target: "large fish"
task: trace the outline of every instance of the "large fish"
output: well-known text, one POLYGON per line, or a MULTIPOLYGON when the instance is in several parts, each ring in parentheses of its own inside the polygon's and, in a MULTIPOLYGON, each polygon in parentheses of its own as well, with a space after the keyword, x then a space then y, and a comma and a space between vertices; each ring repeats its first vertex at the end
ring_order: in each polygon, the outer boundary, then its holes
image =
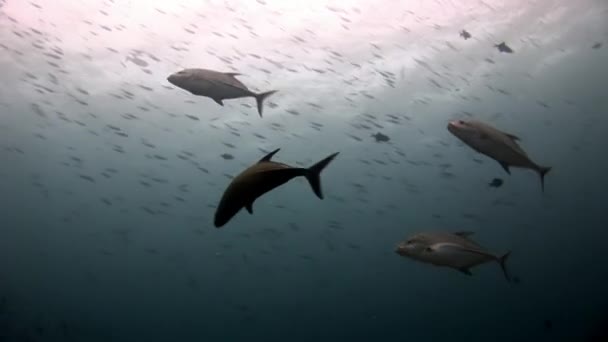
POLYGON ((255 93, 251 91, 241 82, 236 77, 240 73, 225 73, 206 69, 194 68, 185 69, 170 75, 167 79, 170 83, 195 95, 208 97, 212 99, 217 103, 223 106, 223 100, 248 97, 253 97, 256 99, 258 112, 261 118, 263 111, 263 101, 269 96, 276 92, 276 90, 268 91, 260 93, 255 93))
POLYGON ((489 252, 475 242, 470 239, 472 232, 422 232, 414 235, 408 239, 399 243, 396 248, 395 252, 400 255, 406 257, 419 261, 439 266, 450 267, 468 275, 472 275, 470 269, 478 265, 493 261, 497 261, 500 265, 506 279, 510 282, 510 277, 506 268, 506 261, 510 254, 510 251, 499 257, 489 252))
POLYGON ((321 199, 323 199, 320 178, 320 173, 338 154, 338 152, 331 155, 318 162, 309 168, 302 168, 294 167, 281 163, 270 160, 280 149, 276 149, 268 154, 256 163, 245 170, 232 180, 222 197, 216 211, 214 221, 215 227, 219 228, 224 225, 244 207, 251 214, 253 214, 253 204, 256 199, 264 194, 298 176, 305 176, 315 194, 321 199))
POLYGON ((485 155, 497 161, 508 174, 510 174, 510 167, 516 167, 530 169, 535 171, 540 175, 541 187, 544 192, 544 177, 551 169, 551 167, 541 166, 532 161, 527 154, 516 142, 520 139, 515 135, 503 132, 487 124, 473 120, 469 121, 459 120, 448 122, 447 130, 476 151, 485 155))

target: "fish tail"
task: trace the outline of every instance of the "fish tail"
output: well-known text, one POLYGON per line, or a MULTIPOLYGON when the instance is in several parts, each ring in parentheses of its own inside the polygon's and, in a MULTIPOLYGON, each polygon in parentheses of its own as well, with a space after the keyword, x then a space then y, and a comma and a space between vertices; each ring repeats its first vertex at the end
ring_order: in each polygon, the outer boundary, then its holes
POLYGON ((540 176, 541 184, 541 188, 544 193, 544 181, 545 175, 553 168, 551 167, 547 167, 539 166, 538 168, 538 172, 540 176))
POLYGON ((255 97, 257 104, 258 114, 259 112, 260 117, 262 117, 263 109, 263 101, 269 96, 278 91, 276 90, 271 90, 273 91, 262 92, 264 93, 253 94, 254 98, 255 97))
POLYGON ((320 174, 325 167, 340 153, 336 152, 320 161, 315 164, 306 170, 305 176, 309 183, 316 196, 323 200, 323 197, 320 178, 320 174))
POLYGON ((511 253, 511 251, 509 251, 502 256, 498 258, 498 261, 500 265, 506 279, 510 282, 511 280, 511 278, 509 274, 506 266, 506 262, 511 253))

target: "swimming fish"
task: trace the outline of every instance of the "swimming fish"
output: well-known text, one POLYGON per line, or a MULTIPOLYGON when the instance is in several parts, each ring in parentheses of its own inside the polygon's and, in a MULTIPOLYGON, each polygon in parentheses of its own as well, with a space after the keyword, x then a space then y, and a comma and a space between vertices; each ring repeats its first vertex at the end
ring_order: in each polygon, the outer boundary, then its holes
POLYGON ((444 267, 450 267, 468 275, 472 275, 470 269, 478 265, 493 261, 497 261, 500 265, 506 279, 510 282, 510 277, 506 268, 506 261, 510 254, 510 251, 499 257, 489 252, 469 238, 474 233, 463 231, 461 232, 425 232, 416 234, 397 245, 395 252, 400 255, 406 257, 422 262, 444 267))
POLYGON ((463 29, 460 33, 460 36, 464 38, 466 40, 470 38, 471 38, 471 34, 467 31, 463 29))
POLYGON ((502 42, 494 46, 501 52, 507 53, 511 53, 515 52, 504 42, 502 42))
POLYGON ((461 120, 456 120, 448 123, 447 130, 466 144, 478 152, 483 154, 497 161, 508 174, 510 174, 509 166, 530 169, 536 171, 540 176, 542 190, 544 191, 544 177, 551 169, 551 167, 541 166, 532 161, 521 147, 516 143, 520 139, 515 135, 503 132, 487 124, 474 120, 467 121, 461 120))
POLYGON ((323 200, 320 178, 320 174, 325 167, 340 153, 338 152, 332 154, 308 168, 293 167, 286 164, 272 161, 271 158, 281 149, 276 149, 268 154, 234 178, 225 191, 220 201, 215 214, 214 223, 215 227, 219 228, 223 226, 244 207, 250 214, 254 214, 252 206, 255 200, 264 194, 298 176, 305 176, 316 196, 323 200))
POLYGON ((209 97, 223 107, 223 99, 232 99, 248 97, 253 97, 256 99, 258 112, 261 118, 263 111, 263 101, 269 96, 277 91, 273 90, 260 93, 255 93, 251 91, 241 82, 236 77, 240 73, 226 73, 206 69, 194 68, 190 68, 171 74, 167 79, 170 83, 195 95, 209 97))
POLYGON ((375 139, 376 142, 386 142, 390 141, 390 137, 380 132, 379 132, 375 134, 370 135, 375 139))

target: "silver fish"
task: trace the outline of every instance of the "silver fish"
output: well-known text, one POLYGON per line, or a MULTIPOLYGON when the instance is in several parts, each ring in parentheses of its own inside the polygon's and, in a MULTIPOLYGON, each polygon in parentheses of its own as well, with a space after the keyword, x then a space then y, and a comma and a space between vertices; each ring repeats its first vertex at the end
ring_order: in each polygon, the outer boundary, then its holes
POLYGON ((500 257, 489 252, 469 238, 474 232, 460 231, 462 232, 425 232, 416 234, 398 244, 395 251, 399 255, 423 262, 439 266, 450 267, 468 275, 472 275, 470 269, 478 265, 493 261, 497 261, 500 265, 506 279, 510 281, 510 277, 505 264, 511 252, 508 252, 500 257))
POLYGON ((236 77, 240 73, 227 73, 198 68, 189 68, 172 74, 167 78, 168 82, 195 95, 209 97, 222 106, 224 99, 232 99, 248 97, 253 97, 256 99, 258 112, 261 118, 263 111, 263 101, 269 96, 275 93, 277 90, 268 91, 260 93, 255 93, 251 91, 241 82, 236 77))
POLYGON ((503 132, 485 123, 474 120, 469 121, 459 120, 448 122, 447 130, 476 151, 485 155, 497 161, 508 174, 510 174, 509 166, 530 169, 535 171, 540 175, 541 187, 544 192, 544 177, 551 169, 551 167, 541 166, 532 161, 524 150, 516 143, 520 139, 515 135, 503 132))

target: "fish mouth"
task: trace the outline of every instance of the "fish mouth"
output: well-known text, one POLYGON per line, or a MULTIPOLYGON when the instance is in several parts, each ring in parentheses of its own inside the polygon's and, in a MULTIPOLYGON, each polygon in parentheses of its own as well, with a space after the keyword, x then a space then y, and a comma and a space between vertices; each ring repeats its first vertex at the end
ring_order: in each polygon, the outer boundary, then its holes
POLYGON ((405 248, 401 247, 397 247, 394 252, 399 255, 402 256, 406 256, 407 254, 405 248))
POLYGON ((452 121, 449 121, 447 125, 447 129, 448 131, 453 133, 457 128, 457 126, 456 122, 452 121))
POLYGON ((167 79, 168 82, 175 85, 176 77, 174 74, 172 74, 168 76, 167 79))

